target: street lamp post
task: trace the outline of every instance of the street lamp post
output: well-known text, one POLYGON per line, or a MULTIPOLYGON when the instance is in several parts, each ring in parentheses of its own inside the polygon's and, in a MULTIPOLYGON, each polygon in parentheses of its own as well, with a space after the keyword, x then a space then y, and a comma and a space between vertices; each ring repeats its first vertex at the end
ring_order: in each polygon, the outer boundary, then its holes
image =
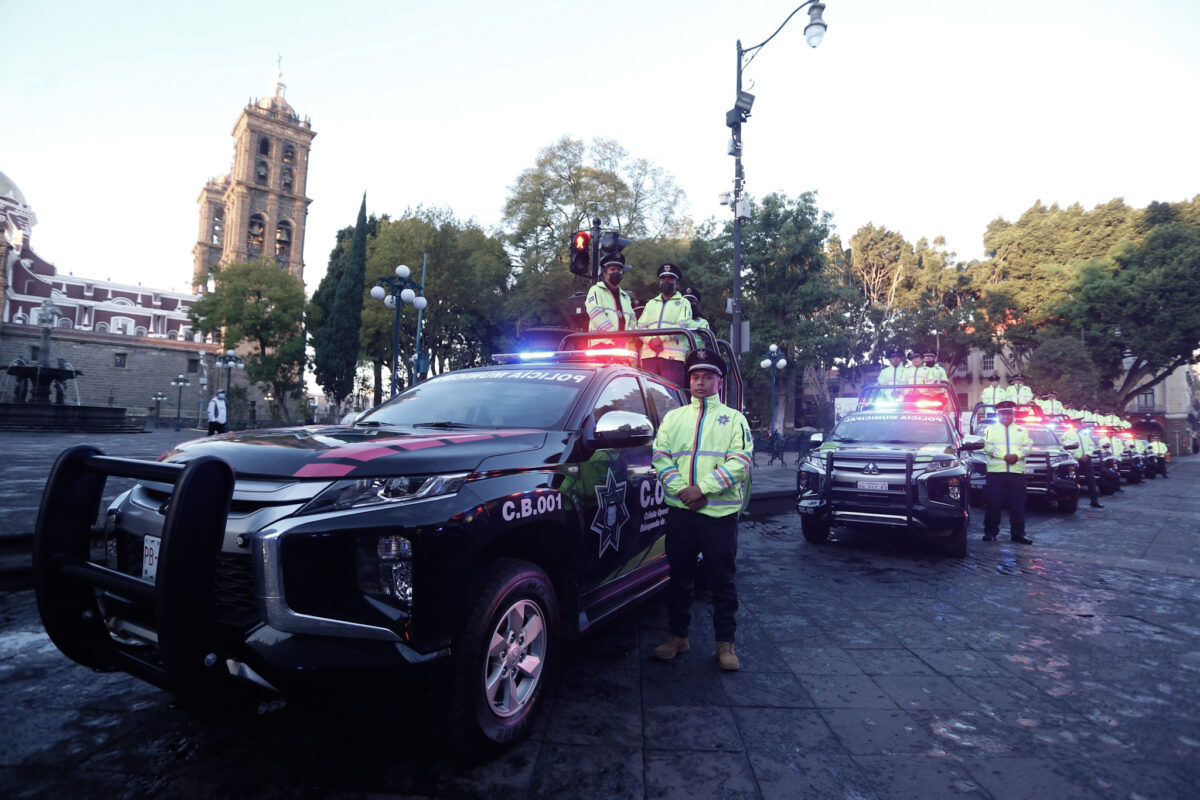
POLYGON ((732 204, 734 210, 731 345, 736 358, 743 350, 741 331, 742 316, 741 297, 742 237, 741 232, 742 219, 749 217, 748 208, 743 206, 744 173, 742 165, 742 142, 741 125, 748 120, 755 95, 743 90, 743 71, 753 60, 761 49, 774 38, 801 9, 810 6, 809 13, 810 20, 805 29, 805 39, 813 49, 821 43, 827 26, 821 16, 826 4, 817 0, 806 0, 791 13, 770 37, 753 47, 743 48, 739 38, 737 42, 736 98, 734 108, 726 113, 726 124, 733 131, 728 153, 735 158, 735 174, 733 183, 732 204))
MULTIPOLYGON (((402 304, 411 303, 418 311, 417 344, 418 357, 420 350, 420 335, 421 313, 427 305, 427 299, 424 295, 425 266, 423 266, 422 284, 410 279, 410 269, 402 264, 395 267, 395 277, 387 276, 379 276, 377 285, 369 291, 374 299, 383 301, 387 307, 394 309, 391 373, 391 397, 397 393, 397 376, 400 316, 402 304)), ((416 364, 414 364, 414 383, 415 375, 416 364)), ((427 265, 427 255, 423 264, 427 265)))
POLYGON ((232 372, 235 367, 240 370, 245 369, 244 360, 236 355, 233 350, 228 350, 224 353, 216 358, 216 363, 218 367, 224 367, 226 370, 226 392, 227 396, 231 397, 231 378, 232 372))
POLYGON ((778 345, 772 343, 760 362, 760 366, 770 372, 771 384, 771 432, 776 431, 775 418, 775 384, 777 372, 783 370, 789 363, 780 351, 778 345))
POLYGON ((190 385, 190 381, 182 373, 179 376, 171 381, 171 385, 178 388, 177 415, 175 430, 178 431, 181 429, 181 415, 182 391, 184 386, 190 385))
POLYGON ((161 403, 168 399, 168 395, 158 390, 151 398, 155 405, 155 429, 161 426, 161 403))

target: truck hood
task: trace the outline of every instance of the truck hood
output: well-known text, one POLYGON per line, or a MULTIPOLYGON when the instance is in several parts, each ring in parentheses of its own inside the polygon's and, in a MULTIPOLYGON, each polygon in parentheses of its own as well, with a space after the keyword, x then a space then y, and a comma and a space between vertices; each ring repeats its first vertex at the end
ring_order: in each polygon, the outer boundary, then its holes
POLYGON ((160 460, 181 464, 204 455, 219 457, 229 463, 238 475, 279 478, 326 479, 372 477, 473 471, 482 460, 492 456, 535 450, 544 446, 548 432, 538 429, 512 429, 444 430, 425 428, 379 428, 359 426, 309 426, 221 435, 185 442, 163 455, 160 460))

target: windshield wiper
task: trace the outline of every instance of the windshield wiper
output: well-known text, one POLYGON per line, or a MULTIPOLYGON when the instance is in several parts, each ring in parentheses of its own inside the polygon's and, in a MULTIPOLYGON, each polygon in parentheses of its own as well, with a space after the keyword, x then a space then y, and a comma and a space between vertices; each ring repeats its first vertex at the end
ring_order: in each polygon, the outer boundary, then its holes
POLYGON ((838 442, 854 442, 858 441, 858 439, 851 437, 834 437, 829 441, 838 442))
POLYGON ((366 426, 377 427, 382 426, 386 423, 374 420, 365 420, 353 423, 354 426, 366 426))
POLYGON ((910 444, 914 443, 906 440, 890 439, 882 439, 875 442, 882 444, 910 444))
POLYGON ((479 425, 449 421, 438 421, 436 422, 428 422, 412 423, 410 427, 425 427, 451 429, 477 429, 495 427, 491 426, 479 425))

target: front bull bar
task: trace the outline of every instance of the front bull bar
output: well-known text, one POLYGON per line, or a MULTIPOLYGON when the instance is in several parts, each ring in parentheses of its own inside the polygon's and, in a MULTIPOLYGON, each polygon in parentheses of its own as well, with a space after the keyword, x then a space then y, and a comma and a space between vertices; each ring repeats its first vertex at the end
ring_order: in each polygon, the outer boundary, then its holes
POLYGON ((121 669, 171 692, 186 706, 202 709, 228 679, 219 656, 221 639, 215 617, 215 562, 222 543, 235 482, 234 470, 227 462, 207 455, 183 465, 104 456, 101 450, 85 445, 64 450, 55 462, 41 500, 33 544, 33 569, 37 604, 44 627, 54 644, 72 660, 97 670, 121 669), (106 479, 111 476, 175 484, 165 517, 155 582, 134 577, 90 561, 91 526, 97 517, 106 479), (110 636, 97 602, 97 589, 152 609, 158 642, 158 659, 119 643, 110 636))

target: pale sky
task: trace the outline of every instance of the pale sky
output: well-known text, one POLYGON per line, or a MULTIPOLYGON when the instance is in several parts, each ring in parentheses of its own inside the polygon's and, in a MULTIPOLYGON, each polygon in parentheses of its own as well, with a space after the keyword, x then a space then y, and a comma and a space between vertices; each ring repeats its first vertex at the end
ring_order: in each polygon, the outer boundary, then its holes
MULTIPOLYGON (((282 56, 288 101, 317 131, 310 156, 305 278, 311 293, 322 276, 337 229, 353 224, 364 190, 370 213, 400 215, 408 205, 446 206, 489 229, 498 226, 509 188, 543 148, 567 133, 575 138, 609 137, 675 175, 695 221, 730 213, 716 202, 733 180, 723 114, 734 103, 736 39, 748 47, 766 39, 796 6, 787 0, 617 0, 588 4, 541 0, 412 2, 107 2, 0 0, 0 169, 20 187, 39 218, 32 245, 62 272, 180 291, 190 286, 200 189, 231 166, 234 125, 246 101, 272 93, 277 54, 282 56)), ((808 10, 801 11, 746 70, 745 81, 758 100, 744 131, 747 190, 756 195, 814 190, 845 240, 867 221, 899 231, 911 241, 943 235, 961 259, 980 258, 984 228, 997 216, 1013 220, 1036 201, 1091 207, 1120 196, 1133 206, 1188 199, 1200 192, 1200 46, 1200 4, 1192 0, 922 0, 826 0, 827 36, 816 50, 803 41, 808 10)))

